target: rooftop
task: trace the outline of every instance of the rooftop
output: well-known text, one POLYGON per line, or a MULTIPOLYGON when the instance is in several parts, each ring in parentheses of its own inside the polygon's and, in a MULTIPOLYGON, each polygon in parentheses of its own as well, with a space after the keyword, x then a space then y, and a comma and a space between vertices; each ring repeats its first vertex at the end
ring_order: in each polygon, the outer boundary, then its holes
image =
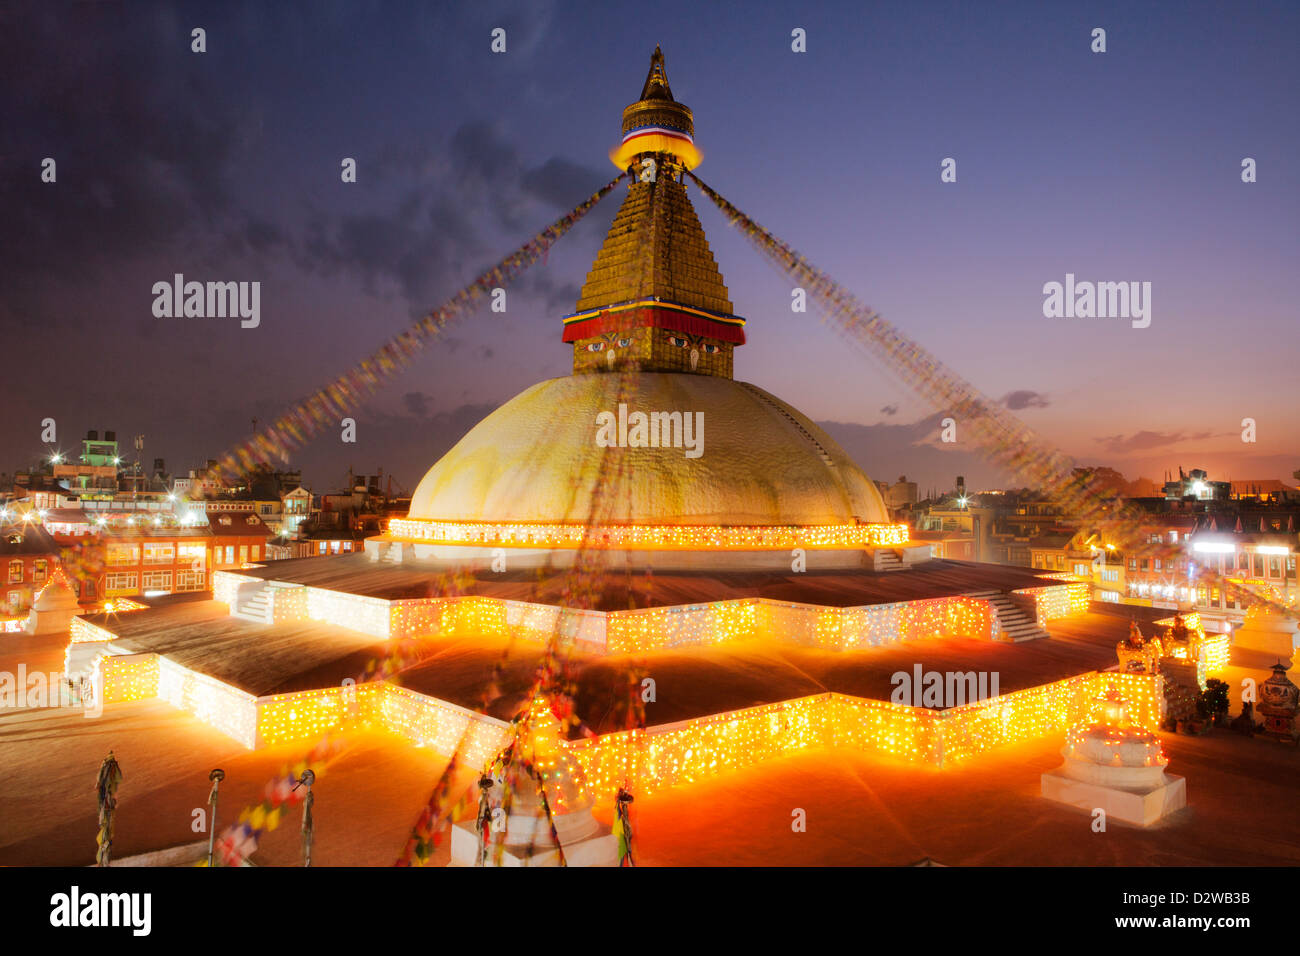
MULTIPOLYGON (((602 589, 594 593, 593 609, 606 611, 697 603, 751 597, 841 607, 910 601, 991 589, 1008 590, 1060 583, 1043 577, 1044 572, 1010 566, 939 559, 896 573, 883 574, 865 573, 860 569, 778 573, 764 572, 606 572, 602 589)), ((373 561, 365 554, 283 560, 242 572, 255 577, 393 600, 435 596, 443 566, 416 559, 397 564, 373 561)), ((557 605, 570 579, 563 570, 541 575, 525 570, 496 573, 485 570, 474 574, 464 592, 474 595, 557 605)))

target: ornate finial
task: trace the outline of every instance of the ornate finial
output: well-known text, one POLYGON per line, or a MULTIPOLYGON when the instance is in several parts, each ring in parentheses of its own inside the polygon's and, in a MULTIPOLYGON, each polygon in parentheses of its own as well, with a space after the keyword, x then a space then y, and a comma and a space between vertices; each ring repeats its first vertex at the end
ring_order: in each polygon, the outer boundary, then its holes
POLYGON ((697 167, 701 157, 693 142, 693 115, 689 108, 675 100, 667 80, 663 54, 658 45, 652 55, 649 69, 639 100, 624 109, 622 126, 623 142, 611 152, 611 159, 620 169, 627 170, 636 157, 642 155, 660 156, 687 169, 697 167))
POLYGON ((673 101, 671 90, 667 80, 663 54, 657 44, 651 59, 650 68, 640 97, 640 101, 655 100, 664 100, 673 101))

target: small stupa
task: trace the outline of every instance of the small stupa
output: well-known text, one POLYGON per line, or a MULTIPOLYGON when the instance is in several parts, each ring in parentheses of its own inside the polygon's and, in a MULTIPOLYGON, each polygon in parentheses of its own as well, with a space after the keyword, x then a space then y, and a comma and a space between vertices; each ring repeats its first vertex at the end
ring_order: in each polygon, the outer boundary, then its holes
POLYGON ((543 698, 535 700, 516 740, 479 785, 488 810, 477 819, 453 823, 451 842, 451 866, 618 866, 618 840, 611 827, 598 821, 592 813, 593 802, 579 762, 560 746, 560 724, 543 698))
POLYGON ((1156 735, 1133 725, 1128 718, 1126 701, 1114 692, 1100 699, 1101 719, 1069 731, 1062 753, 1065 759, 1061 766, 1041 775, 1041 794, 1046 798, 1089 810, 1103 810, 1107 817, 1144 826, 1152 824, 1186 805, 1185 778, 1167 773, 1168 760, 1156 735))
POLYGON ((83 612, 62 568, 60 566, 41 589, 31 607, 24 629, 27 634, 36 635, 63 633, 70 629, 72 619, 83 612))

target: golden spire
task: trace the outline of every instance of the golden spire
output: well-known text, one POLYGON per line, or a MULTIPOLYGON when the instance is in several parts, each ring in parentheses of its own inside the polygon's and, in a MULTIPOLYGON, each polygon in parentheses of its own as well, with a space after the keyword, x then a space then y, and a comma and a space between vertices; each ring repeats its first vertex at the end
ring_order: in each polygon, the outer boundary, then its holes
POLYGON ((663 55, 660 47, 656 44, 656 49, 652 55, 650 69, 640 97, 640 101, 655 100, 664 100, 673 101, 673 96, 666 75, 663 55))
POLYGON ((692 110, 674 99, 667 79, 663 55, 658 45, 652 55, 649 69, 639 100, 623 109, 622 124, 623 141, 611 153, 611 159, 620 169, 627 170, 642 156, 653 156, 690 169, 697 167, 702 158, 693 141, 694 128, 692 110))
POLYGON ((693 143, 693 117, 690 109, 673 98, 667 79, 662 51, 656 46, 640 99, 623 110, 623 145, 610 156, 617 165, 633 174, 627 195, 588 274, 573 314, 565 317, 564 341, 575 344, 574 372, 611 371, 633 367, 646 371, 670 371, 731 377, 733 347, 744 343, 743 319, 733 314, 728 292, 682 180, 683 170, 698 164, 700 156, 693 143))

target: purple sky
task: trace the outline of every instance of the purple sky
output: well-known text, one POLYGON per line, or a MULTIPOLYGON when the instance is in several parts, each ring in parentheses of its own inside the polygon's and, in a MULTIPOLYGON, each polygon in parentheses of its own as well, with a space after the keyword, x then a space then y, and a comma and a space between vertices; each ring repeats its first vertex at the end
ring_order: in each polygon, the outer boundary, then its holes
MULTIPOLYGON (((1300 252, 1299 8, 1294 4, 824 4, 527 4, 36 4, 0 12, 0 314, 7 357, 0 471, 23 466, 41 451, 40 419, 55 417, 65 451, 90 427, 146 436, 146 453, 181 471, 217 455, 368 352, 610 178, 621 109, 638 94, 654 44, 662 44, 674 94, 694 109, 702 178, 994 398, 1005 398, 1039 434, 1079 459, 1154 478, 1182 463, 1224 478, 1290 478, 1300 463, 1295 275, 1300 252), (262 326, 244 331, 236 320, 154 319, 150 287, 179 271, 192 279, 262 282, 262 326), (1042 286, 1071 272, 1080 279, 1152 282, 1152 326, 1135 330, 1123 319, 1044 319, 1042 286), (358 183, 339 182, 342 157, 358 159, 358 183), (1240 442, 1241 418, 1258 420, 1258 444, 1240 442), (38 181, 43 157, 57 158, 58 183, 38 181), (208 53, 190 53, 192 27, 207 29, 208 53), (1258 161, 1258 183, 1240 182, 1242 157, 1258 161), (491 54, 489 32, 507 29, 507 54, 491 54), (957 159, 957 183, 939 182, 942 158, 957 159), (792 28, 807 29, 808 53, 790 52, 792 28), (1107 53, 1090 53, 1090 31, 1107 29, 1107 53)), ((381 466, 410 489, 441 452, 489 409, 571 364, 559 330, 620 199, 615 193, 512 293, 509 314, 470 317, 362 411, 356 446, 326 434, 297 458, 318 491, 381 466)), ((825 423, 873 477, 947 487, 959 472, 975 487, 1003 480, 960 446, 939 446, 935 412, 810 314, 791 314, 789 287, 694 189, 691 194, 751 341, 736 354, 736 377, 760 384, 825 423)))

